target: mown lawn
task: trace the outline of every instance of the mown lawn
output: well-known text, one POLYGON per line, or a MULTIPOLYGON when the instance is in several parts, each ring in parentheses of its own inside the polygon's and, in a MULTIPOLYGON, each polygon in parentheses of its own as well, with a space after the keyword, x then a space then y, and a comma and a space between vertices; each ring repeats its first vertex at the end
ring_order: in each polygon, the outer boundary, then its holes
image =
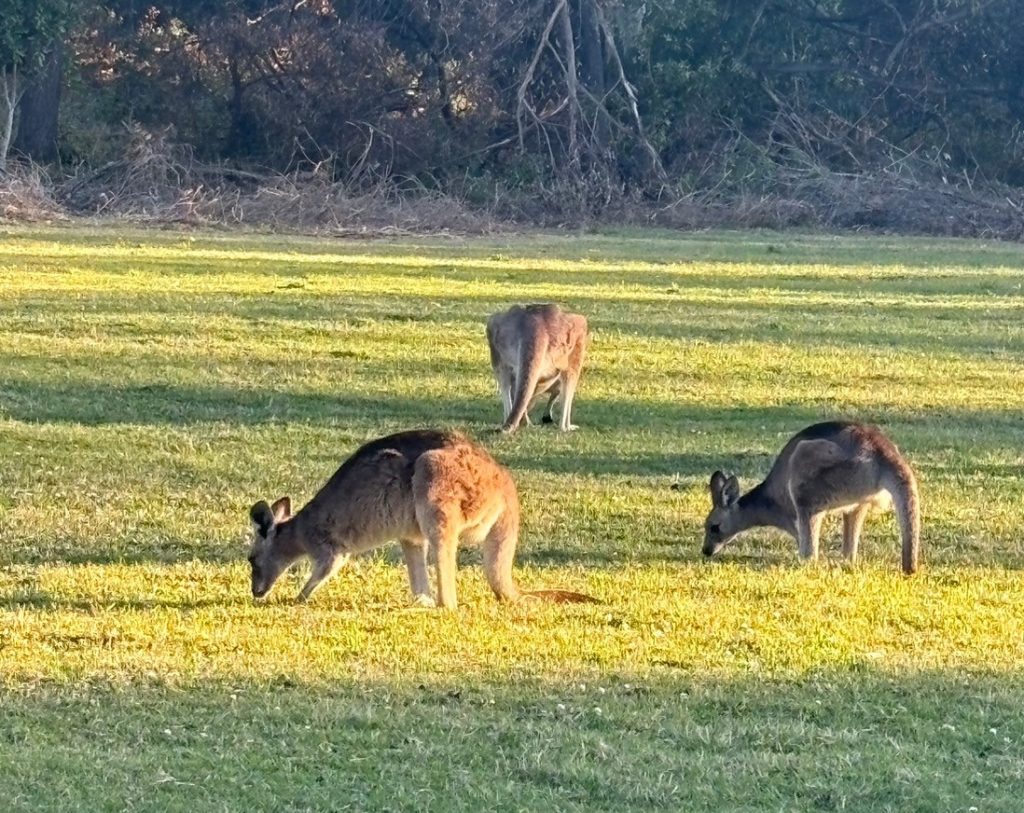
POLYGON ((0 241, 0 809, 15 811, 397 810, 1020 811, 1024 789, 1024 542, 1017 528, 1024 509, 1024 246, 982 242, 758 234, 623 233, 351 241, 130 230, 4 227, 0 241), (287 493, 301 504, 358 444, 389 431, 427 425, 462 426, 515 472, 525 511, 517 574, 524 588, 564 586, 601 596, 602 606, 497 605, 484 585, 474 550, 463 553, 457 613, 412 609, 398 550, 385 550, 342 572, 305 607, 292 604, 302 573, 284 578, 266 605, 251 602, 245 558, 248 506, 287 493), (923 573, 909 580, 899 575, 897 530, 891 515, 868 520, 858 566, 842 564, 832 524, 822 565, 802 567, 789 539, 753 532, 710 563, 699 555, 710 471, 731 468, 750 487, 788 436, 812 421, 843 416, 882 423, 918 470, 924 513, 923 573), (513 302, 557 300, 589 316, 594 340, 570 435, 535 426, 510 439, 492 433, 500 417, 482 328, 486 315, 513 302))

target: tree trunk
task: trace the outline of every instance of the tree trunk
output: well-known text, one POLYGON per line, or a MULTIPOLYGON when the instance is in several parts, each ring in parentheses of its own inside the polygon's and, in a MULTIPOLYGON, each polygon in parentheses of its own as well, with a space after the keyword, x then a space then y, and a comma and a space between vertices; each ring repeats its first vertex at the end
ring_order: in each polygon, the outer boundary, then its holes
POLYGON ((582 83, 592 97, 603 102, 597 109, 594 133, 597 146, 601 149, 607 148, 611 137, 611 124, 608 113, 603 104, 607 89, 605 66, 606 62, 602 35, 593 5, 596 0, 579 0, 579 46, 582 83))
POLYGON ((231 83, 231 94, 228 105, 230 116, 229 128, 226 140, 225 151, 230 157, 249 157, 250 135, 246 126, 243 96, 244 88, 237 59, 232 56, 229 60, 229 72, 231 83))
POLYGON ((61 94, 64 57, 64 44, 57 41, 52 47, 43 67, 25 87, 19 106, 18 126, 13 145, 15 150, 38 162, 51 162, 58 158, 58 117, 61 94))
POLYGON ((563 0, 559 14, 562 25, 560 35, 563 42, 564 69, 568 100, 568 149, 570 165, 574 167, 579 165, 578 131, 577 115, 579 110, 577 65, 575 53, 576 45, 574 33, 572 26, 568 1, 563 0))
POLYGON ((10 144, 13 133, 15 113, 19 98, 17 75, 17 65, 0 69, 0 172, 5 171, 10 144))

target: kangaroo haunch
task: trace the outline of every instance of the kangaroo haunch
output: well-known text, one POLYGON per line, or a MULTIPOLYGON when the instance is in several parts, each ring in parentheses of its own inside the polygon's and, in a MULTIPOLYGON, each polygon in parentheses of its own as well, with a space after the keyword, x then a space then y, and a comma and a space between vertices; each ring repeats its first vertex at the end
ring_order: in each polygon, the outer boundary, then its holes
POLYGON ((713 556, 740 533, 753 527, 774 526, 797 538, 801 557, 814 560, 818 555, 820 526, 825 513, 843 513, 843 555, 854 561, 864 520, 870 509, 895 507, 900 526, 902 541, 902 570, 909 575, 918 569, 920 528, 917 483, 913 472, 896 447, 877 427, 847 422, 827 422, 809 426, 787 441, 766 479, 741 497, 738 479, 718 471, 711 476, 710 487, 713 506, 705 522, 704 555, 713 556))
POLYGON ((498 599, 513 601, 525 595, 556 601, 595 601, 588 596, 561 590, 522 592, 513 581, 512 569, 520 522, 518 494, 511 476, 486 450, 459 433, 429 430, 406 431, 375 440, 358 449, 302 509, 292 516, 289 497, 282 497, 271 506, 262 500, 249 511, 256 530, 249 558, 252 569, 252 592, 255 598, 265 597, 281 574, 305 555, 312 560, 312 572, 298 598, 305 600, 350 557, 397 539, 401 544, 414 598, 419 603, 433 606, 427 572, 428 545, 436 554, 439 605, 456 608, 456 556, 459 542, 481 544, 486 579, 498 599))
POLYGON ((503 432, 514 433, 523 422, 529 424, 528 411, 534 400, 546 392, 550 392, 550 398, 542 423, 554 422, 552 411, 555 399, 561 397, 560 429, 566 432, 577 428, 571 424, 572 404, 584 362, 588 340, 588 326, 584 316, 564 312, 555 304, 536 304, 523 307, 518 305, 489 317, 486 329, 493 369, 503 407, 503 432))

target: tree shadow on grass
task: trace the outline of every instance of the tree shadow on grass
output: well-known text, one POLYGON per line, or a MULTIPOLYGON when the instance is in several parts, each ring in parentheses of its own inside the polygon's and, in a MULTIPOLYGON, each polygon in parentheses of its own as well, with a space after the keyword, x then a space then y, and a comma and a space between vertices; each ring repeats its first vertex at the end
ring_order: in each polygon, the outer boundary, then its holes
POLYGON ((64 266, 71 258, 103 263, 94 250, 109 248, 117 252, 112 262, 119 271, 126 266, 159 272, 207 275, 229 264, 233 269, 242 263, 245 273, 273 276, 309 273, 350 273, 352 266, 384 272, 389 268, 455 274, 466 268, 479 273, 483 264, 498 262, 497 270, 504 271, 503 261, 585 262, 612 268, 625 264, 730 264, 863 266, 892 266, 897 269, 957 266, 974 270, 992 267, 1024 268, 1024 255, 1015 243, 996 240, 860 234, 820 234, 811 232, 756 230, 682 232, 670 229, 603 228, 593 231, 543 231, 509 237, 433 238, 402 239, 346 236, 340 241, 324 241, 323 237, 161 233, 151 227, 127 231, 118 223, 116 233, 62 234, 57 240, 51 231, 30 232, 23 237, 43 243, 26 262, 64 266), (157 247, 174 255, 124 253, 126 238, 140 248, 157 247))
MULTIPOLYGON (((570 566, 599 569, 630 564, 692 563, 702 561, 699 535, 687 535, 681 530, 675 535, 669 529, 658 538, 635 543, 620 540, 613 542, 598 538, 589 546, 574 544, 555 546, 545 542, 541 535, 525 531, 517 547, 516 566, 528 565, 539 568, 559 568, 570 566)), ((140 548, 88 548, 69 542, 66 549, 58 549, 48 557, 31 548, 7 550, 0 558, 0 567, 54 565, 73 567, 92 565, 176 565, 186 563, 197 563, 219 566, 245 563, 245 553, 236 545, 236 553, 225 553, 232 546, 214 541, 209 547, 189 547, 182 545, 172 549, 140 548)), ((741 561, 753 567, 768 567, 792 560, 786 553, 786 544, 771 547, 730 552, 731 561, 741 561)), ((397 568, 403 569, 399 544, 395 540, 359 557, 357 561, 369 558, 381 559, 397 568)), ((459 553, 459 568, 480 568, 481 556, 479 547, 464 544, 459 553)), ((23 588, 20 593, 28 604, 36 601, 37 591, 23 588)), ((45 601, 45 594, 38 594, 40 601, 45 601)))
MULTIPOLYGON (((355 394, 347 392, 333 394, 156 383, 132 385, 71 381, 65 383, 18 381, 3 385, 0 414, 25 423, 66 423, 90 426, 129 424, 147 426, 187 426, 202 423, 219 423, 249 426, 290 422, 331 426, 380 422, 409 427, 464 425, 482 443, 513 462, 522 446, 534 451, 524 440, 543 438, 546 445, 553 439, 564 445, 572 440, 552 426, 536 424, 509 438, 497 433, 500 411, 496 398, 427 396, 420 398, 355 394)), ((585 441, 607 432, 663 429, 667 426, 697 429, 709 433, 747 421, 771 431, 774 426, 795 426, 820 418, 820 412, 806 407, 706 407, 664 402, 640 403, 631 399, 586 399, 580 409, 586 419, 579 437, 585 441)), ((599 473, 638 473, 650 460, 591 456, 599 473)), ((551 472, 564 472, 570 469, 574 451, 557 452, 547 447, 541 454, 552 457, 551 472)), ((534 407, 534 417, 539 419, 541 404, 534 407)))
MULTIPOLYGON (((931 278, 906 281, 852 279, 817 282, 809 278, 722 277, 710 274, 668 278, 657 284, 648 275, 637 278, 647 292, 631 297, 625 292, 611 303, 605 296, 588 295, 586 282, 563 304, 588 315, 592 329, 683 342, 764 341, 818 349, 823 346, 874 347, 886 351, 899 348, 987 358, 1024 351, 1024 337, 1008 333, 1018 320, 1014 302, 1020 291, 1007 282, 1003 299, 995 299, 985 311, 985 330, 969 323, 969 315, 955 305, 865 301, 874 291, 879 297, 908 296, 916 292, 937 297, 942 293, 931 278), (744 293, 764 285, 792 294, 791 301, 758 301, 728 297, 729 292, 744 293), (692 301, 686 297, 689 289, 721 291, 722 300, 692 301), (832 294, 836 301, 813 305, 800 298, 804 295, 832 294), (839 325, 801 318, 811 312, 840 319, 839 325), (940 323, 960 332, 947 341, 935 329, 940 323), (679 301, 650 298, 670 291, 679 301)), ((187 303, 190 315, 208 313, 211 319, 228 314, 238 323, 232 330, 259 330, 265 323, 272 331, 298 339, 324 336, 326 330, 337 334, 373 322, 448 324, 454 321, 478 328, 482 360, 486 354, 482 328, 487 316, 509 303, 490 294, 448 292, 442 305, 429 293, 316 295, 286 300, 246 299, 240 304, 234 296, 218 295, 187 303)), ((183 303, 170 300, 165 308, 154 308, 151 297, 140 295, 95 296, 95 306, 105 317, 99 329, 141 338, 178 338, 183 327, 173 321, 141 328, 139 321, 167 320, 179 314, 183 303)), ((55 296, 34 304, 51 318, 73 323, 80 312, 55 296)), ((980 279, 973 289, 956 293, 993 298, 990 286, 980 279)))
POLYGON ((84 809, 187 807, 198 809, 263 809, 271 789, 276 809, 356 809, 423 810, 424 799, 441 799, 445 810, 760 810, 766 807, 800 810, 966 810, 973 806, 1003 813, 1019 810, 1020 697, 1024 684, 1021 675, 924 669, 895 675, 861 660, 786 677, 705 672, 687 663, 654 660, 639 675, 604 669, 580 684, 559 674, 525 678, 512 666, 481 674, 354 679, 345 671, 326 680, 302 680, 287 672, 256 680, 240 676, 172 683, 138 679, 44 684, 6 697, 0 708, 0 782, 25 810, 60 809, 72 798, 84 809), (218 782, 205 781, 215 765, 218 782))
MULTIPOLYGON (((580 431, 567 437, 548 426, 525 427, 514 438, 482 436, 486 446, 514 471, 533 470, 554 474, 581 475, 694 477, 702 479, 718 468, 735 473, 744 481, 764 478, 787 439, 809 425, 823 421, 850 420, 880 425, 912 460, 940 444, 968 445, 973 456, 1012 451, 1015 458, 1024 444, 1024 428, 1018 411, 1010 409, 976 410, 952 408, 898 408, 887 406, 856 412, 840 411, 827 406, 786 404, 778 406, 701 406, 660 402, 638 406, 635 402, 596 399, 579 405, 574 416, 581 423, 580 431), (632 448, 633 439, 620 440, 616 430, 637 431, 641 443, 656 432, 663 436, 662 449, 632 448), (714 451, 695 451, 693 447, 711 447, 714 451)), ((999 476, 1011 476, 1014 468, 981 464, 973 469, 999 476)))
MULTIPOLYGON (((342 393, 335 395, 162 385, 119 387, 85 383, 62 385, 20 383, 7 390, 16 397, 4 403, 4 411, 14 419, 30 423, 48 421, 92 425, 128 423, 146 425, 187 425, 205 422, 232 423, 246 426, 292 422, 335 426, 349 420, 360 425, 377 420, 410 427, 461 425, 511 467, 537 468, 554 473, 589 471, 601 474, 639 474, 672 468, 698 472, 721 461, 741 464, 775 454, 784 441, 780 438, 818 421, 852 419, 894 427, 902 431, 960 435, 974 427, 1023 434, 1018 412, 1006 409, 978 410, 936 407, 922 408, 885 406, 851 415, 823 405, 723 406, 608 398, 582 398, 581 431, 567 435, 550 425, 524 426, 514 437, 497 433, 498 405, 490 398, 382 398, 342 393), (695 455, 615 449, 617 432, 651 432, 668 430, 668 439, 684 439, 688 431, 722 438, 723 453, 695 455), (761 450, 731 449, 723 444, 737 434, 767 441, 771 446, 761 450), (587 446, 603 442, 602 435, 609 438, 607 453, 593 452, 587 446)), ((981 446, 999 448, 998 442, 981 446)), ((538 418, 539 404, 532 412, 538 418)))
POLYGON ((765 570, 784 565, 799 566, 794 554, 797 544, 783 541, 773 542, 770 546, 733 551, 710 560, 701 553, 702 540, 698 535, 688 540, 683 534, 676 539, 647 542, 638 547, 590 550, 561 547, 548 547, 528 539, 517 556, 517 563, 541 570, 548 568, 580 567, 588 569, 601 570, 615 567, 663 565, 670 564, 716 567, 722 565, 741 566, 754 570, 765 570))
MULTIPOLYGON (((152 387, 106 387, 78 382, 65 385, 19 383, 2 405, 5 415, 26 422, 53 421, 100 426, 126 424, 186 426, 208 421, 248 427, 292 422, 333 427, 350 424, 365 430, 383 420, 400 427, 470 425, 469 431, 511 469, 523 488, 531 471, 547 475, 619 478, 641 477, 667 492, 676 477, 688 488, 704 483, 717 468, 737 473, 748 488, 764 477, 786 438, 810 423, 837 417, 813 406, 723 407, 662 402, 642 404, 626 399, 594 399, 587 404, 588 425, 580 409, 581 432, 565 435, 550 427, 533 426, 510 438, 493 432, 497 405, 488 399, 388 398, 385 404, 373 396, 306 394, 159 385, 152 387), (712 452, 708 438, 696 440, 686 434, 692 427, 714 438, 712 452), (664 435, 660 449, 649 448, 655 433, 664 435), (635 438, 620 436, 639 429, 640 450, 635 438)), ((887 408, 855 417, 884 425, 910 458, 939 444, 970 445, 972 455, 1019 453, 1024 436, 1018 412, 1010 410, 907 410, 887 408)), ((237 540, 206 543, 185 539, 164 549, 95 548, 95 541, 70 540, 54 554, 69 562, 228 561, 233 558, 217 551, 236 550, 237 540)), ((523 546, 524 562, 555 565, 571 563, 600 568, 629 559, 630 542, 594 540, 592 548, 572 548, 564 553, 549 547, 523 546)), ((667 538, 664 544, 644 541, 633 555, 644 562, 689 560, 667 538)), ((1 558, 4 563, 38 563, 39 552, 10 546, 1 558)), ((977 470, 1003 479, 1015 476, 1013 465, 991 463, 977 470)), ((310 475, 309 494, 329 476, 331 467, 310 475)), ((704 520, 702 515, 688 518, 691 527, 704 520)), ((357 446, 339 452, 338 463, 357 446)), ((303 455, 309 452, 298 448, 291 453, 303 455)))
POLYGON ((354 395, 342 392, 330 394, 188 386, 157 383, 138 385, 99 384, 90 382, 71 382, 64 384, 19 381, 4 385, 0 414, 28 423, 58 422, 95 426, 124 424, 185 426, 207 422, 226 423, 245 426, 287 422, 300 422, 332 425, 351 420, 363 423, 371 417, 407 423, 411 426, 427 426, 482 416, 483 401, 470 399, 404 398, 354 395))

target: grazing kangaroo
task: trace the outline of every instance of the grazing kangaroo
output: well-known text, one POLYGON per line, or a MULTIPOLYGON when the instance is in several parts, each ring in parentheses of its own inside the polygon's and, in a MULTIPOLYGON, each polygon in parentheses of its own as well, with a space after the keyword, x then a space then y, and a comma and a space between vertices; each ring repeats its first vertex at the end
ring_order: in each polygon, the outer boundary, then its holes
POLYGON ((483 566, 489 585, 499 600, 514 601, 525 595, 563 602, 594 602, 589 596, 560 590, 522 592, 512 578, 513 559, 518 538, 520 516, 517 490, 509 472, 495 461, 487 451, 459 433, 419 429, 395 434, 367 443, 348 458, 306 506, 292 516, 289 497, 278 499, 272 506, 261 500, 249 511, 256 530, 250 554, 253 597, 265 597, 281 574, 305 555, 312 560, 312 573, 297 599, 305 600, 351 556, 399 539, 401 544, 415 602, 434 607, 427 572, 428 544, 436 554, 439 605, 446 608, 456 608, 456 554, 460 541, 482 544, 483 566))
POLYGON ((752 527, 771 526, 787 532, 798 540, 800 555, 806 559, 818 558, 820 523, 827 512, 843 513, 843 556, 855 560, 864 519, 871 508, 886 509, 894 505, 901 529, 903 573, 912 574, 918 569, 920 527, 917 483, 913 472, 896 447, 877 427, 847 422, 828 422, 811 425, 791 438, 782 449, 766 479, 741 497, 738 479, 718 471, 711 476, 710 487, 713 506, 705 522, 704 555, 713 556, 740 533, 752 527))
POLYGON ((560 430, 569 431, 578 428, 571 423, 572 404, 584 362, 588 340, 588 322, 583 316, 564 312, 555 304, 537 304, 524 306, 513 306, 509 310, 489 316, 486 331, 490 350, 492 366, 503 407, 503 432, 514 433, 523 422, 529 424, 528 410, 535 399, 546 392, 550 392, 550 398, 542 423, 554 423, 553 406, 557 397, 561 399, 560 430))

